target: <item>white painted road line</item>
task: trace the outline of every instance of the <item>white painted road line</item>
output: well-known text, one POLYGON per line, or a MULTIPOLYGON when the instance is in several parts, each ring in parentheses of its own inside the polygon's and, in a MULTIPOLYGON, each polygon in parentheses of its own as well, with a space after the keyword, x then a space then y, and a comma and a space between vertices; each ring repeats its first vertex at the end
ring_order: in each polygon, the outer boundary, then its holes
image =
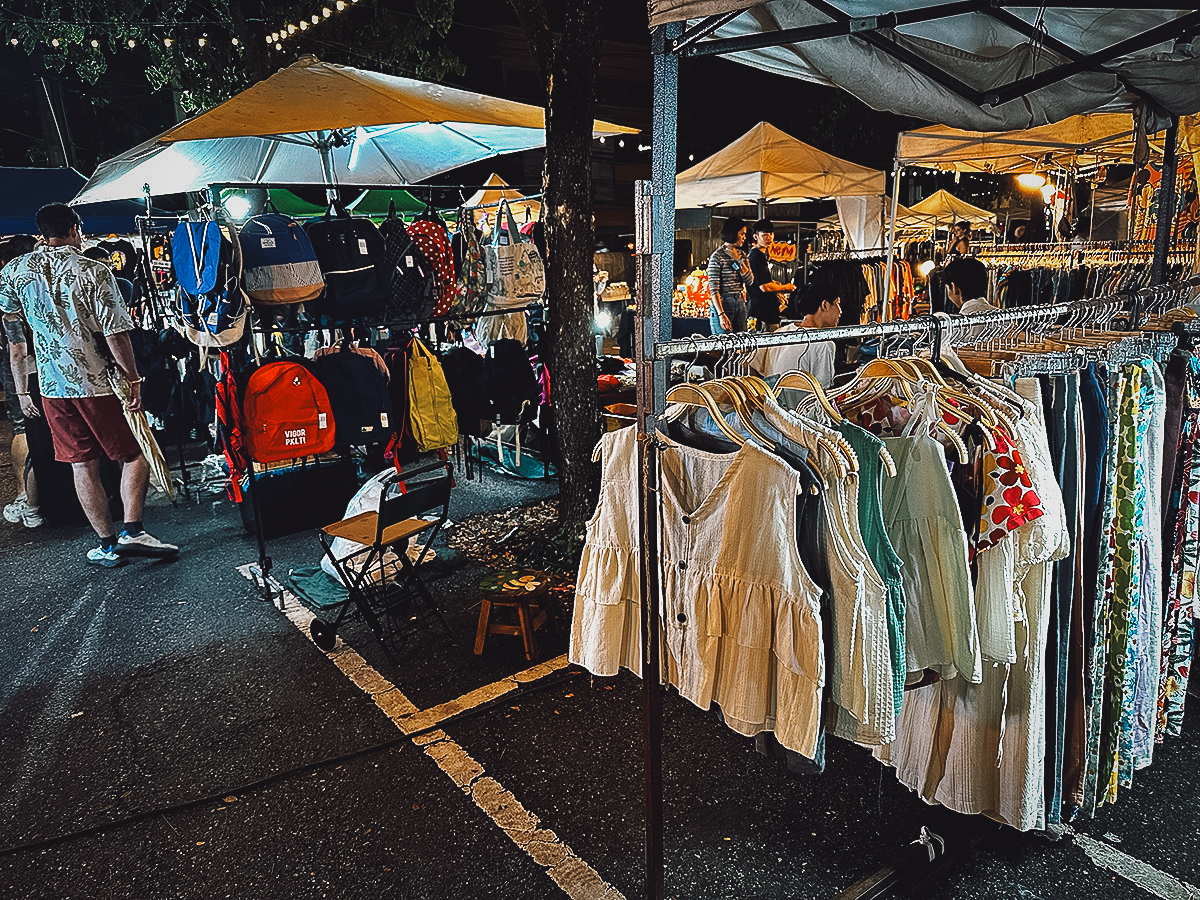
POLYGON ((1102 842, 1081 833, 1074 832, 1071 839, 1082 848, 1097 866, 1109 870, 1163 900, 1195 900, 1200 897, 1199 889, 1102 842))
MULTIPOLYGON (((552 830, 539 828, 539 818, 525 809, 515 796, 487 774, 481 765, 441 730, 425 731, 443 720, 516 689, 519 684, 530 683, 568 665, 564 655, 430 709, 420 711, 407 697, 339 638, 333 650, 325 654, 355 685, 362 689, 405 735, 423 731, 412 740, 518 847, 546 870, 548 876, 573 900, 625 900, 624 896, 574 853, 552 830)), ((272 579, 272 584, 284 597, 283 613, 310 640, 309 625, 315 616, 299 599, 272 579)), ((236 568, 247 580, 256 580, 249 564, 236 568)))

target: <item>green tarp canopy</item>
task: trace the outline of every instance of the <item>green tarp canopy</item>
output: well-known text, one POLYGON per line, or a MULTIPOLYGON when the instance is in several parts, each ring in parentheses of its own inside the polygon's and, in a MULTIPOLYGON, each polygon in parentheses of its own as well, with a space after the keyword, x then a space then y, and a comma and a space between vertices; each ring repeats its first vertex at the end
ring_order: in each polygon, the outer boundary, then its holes
POLYGON ((425 209, 425 203, 406 191, 398 189, 368 189, 355 199, 347 204, 348 209, 356 215, 368 216, 374 219, 382 219, 388 215, 390 202, 394 200, 397 214, 408 215, 419 213, 425 209))

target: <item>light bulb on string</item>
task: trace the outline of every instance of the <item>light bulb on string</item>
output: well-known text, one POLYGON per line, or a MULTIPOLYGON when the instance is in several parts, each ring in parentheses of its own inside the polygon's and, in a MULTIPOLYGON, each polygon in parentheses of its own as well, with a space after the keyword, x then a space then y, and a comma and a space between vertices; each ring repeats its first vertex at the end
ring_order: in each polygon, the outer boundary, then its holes
POLYGON ((282 45, 279 43, 274 44, 276 50, 282 50, 282 45))
POLYGON ((127 40, 127 46, 131 49, 135 48, 137 41, 131 38, 127 40))
POLYGON ((231 41, 232 45, 234 46, 238 46, 239 44, 239 40, 237 37, 233 37, 231 41))
POLYGON ((323 17, 328 18, 332 15, 332 11, 328 7, 324 7, 321 12, 323 17))
POLYGON ((95 49, 99 47, 99 43, 98 40, 94 39, 90 42, 91 47, 95 49))
POLYGON ((289 35, 294 34, 296 30, 296 26, 292 24, 287 24, 287 32, 289 35))
POLYGON ((51 46, 56 48, 60 46, 60 42, 58 38, 55 38, 51 40, 51 46))
POLYGON ((338 12, 344 11, 346 5, 344 0, 337 0, 335 7, 338 12))
POLYGON ((606 139, 605 138, 603 135, 599 137, 599 142, 600 144, 604 144, 606 139))
POLYGON ((168 47, 168 48, 172 46, 173 42, 173 40, 169 37, 164 39, 164 46, 168 47))
POLYGON ((19 44, 19 40, 15 37, 10 40, 10 44, 14 46, 16 46, 19 44))
POLYGON ((624 139, 620 139, 618 143, 619 148, 620 146, 622 149, 625 145, 624 139))
POLYGON ((319 24, 320 20, 318 15, 314 14, 311 18, 312 25, 319 24))
POLYGON ((266 36, 266 43, 270 44, 278 40, 277 36, 273 32, 273 34, 266 36))
POLYGON ((206 46, 207 41, 205 37, 202 37, 198 39, 198 44, 201 48, 202 47, 206 46))
POLYGON ((303 32, 303 30, 307 30, 309 26, 307 21, 301 21, 300 26, 300 28, 303 32))

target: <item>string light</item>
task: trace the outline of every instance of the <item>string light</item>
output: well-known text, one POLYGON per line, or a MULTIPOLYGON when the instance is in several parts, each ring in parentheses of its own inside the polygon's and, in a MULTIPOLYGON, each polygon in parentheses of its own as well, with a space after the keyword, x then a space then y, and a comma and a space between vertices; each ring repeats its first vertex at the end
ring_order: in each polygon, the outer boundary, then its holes
POLYGON ((205 37, 200 37, 198 40, 198 46, 202 47, 206 46, 207 41, 205 37))
POLYGON ((279 43, 274 44, 276 50, 281 50, 283 46, 279 43))
POLYGON ((131 38, 127 40, 127 46, 131 49, 135 48, 137 41, 131 38))
POLYGON ((164 44, 167 48, 171 47, 173 42, 171 38, 165 38, 164 40, 164 44))
POLYGON ((92 48, 98 48, 99 44, 98 40, 94 39, 92 40, 91 40, 90 44, 92 48))
POLYGON ((298 25, 289 24, 285 26, 281 26, 278 32, 274 32, 267 36, 267 43, 276 44, 284 40, 290 35, 294 35, 298 29, 304 31, 321 24, 325 20, 331 18, 335 12, 343 12, 352 4, 358 3, 360 0, 335 0, 330 6, 320 6, 319 10, 299 21, 298 25))
POLYGON ((234 37, 233 39, 232 37, 232 45, 234 46, 238 46, 239 42, 238 38, 234 37))
POLYGON ((19 40, 15 37, 10 40, 10 44, 14 46, 16 46, 19 44, 19 40))
POLYGON ((51 39, 51 46, 57 48, 60 46, 60 42, 58 38, 51 39))

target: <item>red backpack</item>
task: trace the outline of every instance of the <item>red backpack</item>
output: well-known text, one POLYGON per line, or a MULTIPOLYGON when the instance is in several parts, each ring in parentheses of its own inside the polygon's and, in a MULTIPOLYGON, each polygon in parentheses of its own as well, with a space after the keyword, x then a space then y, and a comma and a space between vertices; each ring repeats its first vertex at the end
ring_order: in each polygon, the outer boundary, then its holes
POLYGON ((274 360, 264 364, 250 375, 243 393, 243 441, 249 458, 262 464, 327 452, 334 446, 335 424, 326 390, 306 367, 288 360, 274 360))

